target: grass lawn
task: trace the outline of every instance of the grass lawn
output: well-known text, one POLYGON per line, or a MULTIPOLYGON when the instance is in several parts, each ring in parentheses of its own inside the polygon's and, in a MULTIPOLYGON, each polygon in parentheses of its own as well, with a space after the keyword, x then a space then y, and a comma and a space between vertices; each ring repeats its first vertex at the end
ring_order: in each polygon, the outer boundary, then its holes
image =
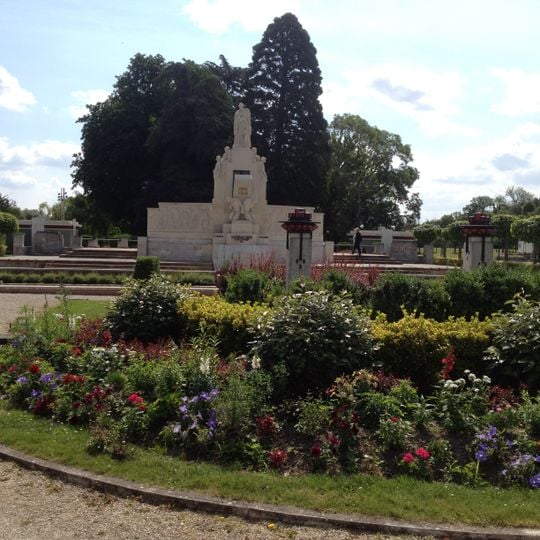
MULTIPOLYGON (((68 312, 72 315, 85 315, 86 317, 91 319, 104 317, 110 302, 109 300, 98 300, 76 299, 67 299, 67 306, 68 312)), ((64 310, 64 306, 60 304, 51 308, 51 313, 62 313, 64 310)))
POLYGON ((193 490, 212 495, 242 500, 289 505, 323 511, 353 513, 423 522, 433 522, 490 526, 540 527, 540 492, 526 489, 500 489, 492 487, 473 488, 448 484, 420 482, 409 477, 383 479, 363 475, 331 477, 322 475, 284 476, 277 473, 262 473, 243 471, 233 467, 227 468, 205 463, 186 462, 166 455, 159 449, 135 449, 133 457, 123 462, 116 461, 107 456, 91 456, 84 450, 89 435, 85 430, 40 419, 23 411, 9 409, 5 403, 0 401, 0 443, 33 455, 101 474, 106 474, 148 485, 161 486, 172 489, 193 490))

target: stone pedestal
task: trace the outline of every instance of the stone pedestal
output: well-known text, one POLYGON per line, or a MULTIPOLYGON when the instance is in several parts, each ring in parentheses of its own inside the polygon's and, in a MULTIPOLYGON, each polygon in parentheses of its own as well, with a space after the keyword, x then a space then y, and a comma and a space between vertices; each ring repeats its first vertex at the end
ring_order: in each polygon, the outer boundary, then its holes
POLYGON ((493 241, 492 237, 477 237, 471 236, 468 240, 468 246, 464 245, 463 256, 463 264, 462 266, 463 270, 471 270, 480 266, 491 263, 493 259, 493 241))
POLYGON ((299 233, 289 233, 289 247, 287 265, 287 270, 286 274, 287 278, 287 287, 295 279, 301 276, 308 278, 311 277, 312 251, 312 241, 310 235, 299 233))

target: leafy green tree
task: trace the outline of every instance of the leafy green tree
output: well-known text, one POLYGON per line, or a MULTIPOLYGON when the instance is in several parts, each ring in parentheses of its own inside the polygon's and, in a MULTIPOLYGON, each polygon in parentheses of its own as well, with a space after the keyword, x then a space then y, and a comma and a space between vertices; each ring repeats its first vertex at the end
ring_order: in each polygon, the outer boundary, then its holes
POLYGON ((497 227, 497 235, 501 242, 503 246, 504 254, 504 260, 507 261, 508 259, 508 255, 510 242, 512 238, 511 227, 516 218, 513 215, 500 213, 501 214, 494 214, 491 218, 491 223, 497 227))
POLYGON ((439 236, 441 231, 439 226, 428 224, 423 224, 413 229, 413 233, 419 245, 419 246, 423 246, 432 244, 439 236))
MULTIPOLYGON (((361 224, 368 228, 400 226, 402 222, 400 206, 408 204, 411 196, 409 191, 418 177, 418 171, 410 164, 413 158, 409 146, 402 143, 400 136, 376 128, 360 117, 355 115, 345 114, 336 116, 330 126, 331 146, 331 157, 330 168, 326 184, 325 197, 326 226, 335 240, 343 239, 351 228, 361 224)), ((419 198, 417 194, 413 194, 416 204, 419 198)))
POLYGON ((469 222, 463 220, 459 220, 451 223, 445 227, 445 235, 449 242, 453 247, 458 249, 459 257, 461 259, 463 245, 465 240, 465 236, 463 232, 463 226, 469 222))
POLYGON ((320 205, 328 165, 329 151, 327 126, 319 99, 321 92, 321 75, 314 47, 308 34, 293 14, 287 13, 273 20, 264 33, 261 42, 254 46, 252 60, 248 68, 246 104, 251 108, 253 129, 253 145, 257 147, 260 154, 268 157, 266 168, 269 179, 268 190, 268 201, 275 204, 320 205))
POLYGON ((219 55, 220 65, 212 62, 206 62, 204 65, 215 75, 219 78, 226 91, 232 99, 235 107, 245 98, 246 86, 247 68, 232 66, 228 61, 224 55, 219 55))
POLYGON ((493 198, 489 196, 478 196, 472 198, 468 205, 462 208, 462 212, 467 216, 472 215, 479 212, 484 213, 493 209, 495 205, 495 202, 493 198))
POLYGON ((512 213, 521 215, 534 210, 538 201, 534 195, 523 188, 519 186, 509 186, 505 192, 505 196, 509 201, 509 205, 512 213))
POLYGON ((533 243, 533 259, 536 263, 540 257, 540 215, 534 215, 529 217, 516 219, 511 226, 511 234, 515 237, 523 241, 533 243))
POLYGON ((0 256, 4 255, 6 251, 6 235, 13 233, 18 231, 18 222, 17 217, 10 213, 4 212, 0 212, 0 256))
POLYGON ((8 197, 3 195, 0 192, 0 212, 10 213, 10 214, 14 215, 19 218, 21 217, 21 210, 17 206, 16 202, 8 197))
POLYGON ((144 232, 146 227, 146 209, 160 201, 193 201, 202 200, 211 194, 212 170, 216 152, 222 149, 230 132, 232 118, 230 101, 219 81, 208 69, 188 61, 181 63, 167 63, 161 55, 147 56, 138 53, 131 60, 126 72, 119 76, 112 93, 104 102, 89 106, 89 112, 79 120, 82 124, 82 153, 76 156, 73 163, 73 183, 82 187, 92 206, 122 229, 131 232, 144 232))
POLYGON ((232 133, 232 107, 230 99, 221 85, 219 79, 205 67, 186 60, 187 62, 168 65, 155 83, 163 88, 163 101, 161 115, 150 132, 147 142, 148 149, 156 168, 150 181, 141 187, 145 206, 154 206, 160 201, 204 202, 211 200, 213 183, 212 171, 217 153, 222 153, 232 133))

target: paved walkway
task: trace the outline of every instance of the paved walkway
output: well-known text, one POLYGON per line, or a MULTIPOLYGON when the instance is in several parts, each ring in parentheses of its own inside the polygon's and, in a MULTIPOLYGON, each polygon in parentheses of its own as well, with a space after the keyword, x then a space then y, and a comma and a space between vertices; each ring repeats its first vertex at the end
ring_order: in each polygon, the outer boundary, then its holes
MULTIPOLYGON (((24 308, 32 309, 38 312, 43 310, 47 305, 50 307, 57 305, 59 301, 54 294, 0 293, 0 336, 9 333, 9 324, 15 320, 22 312, 24 308)), ((76 299, 85 298, 83 299, 109 300, 114 297, 86 295, 74 295, 69 298, 76 299)))

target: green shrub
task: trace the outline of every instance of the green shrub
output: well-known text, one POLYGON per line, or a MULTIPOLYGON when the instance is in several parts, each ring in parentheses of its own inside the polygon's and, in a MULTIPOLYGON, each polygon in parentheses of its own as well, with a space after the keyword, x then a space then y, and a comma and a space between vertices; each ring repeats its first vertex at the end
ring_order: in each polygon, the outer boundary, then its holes
POLYGON ((372 307, 374 311, 384 313, 390 322, 396 321, 403 317, 403 306, 407 312, 416 312, 437 320, 445 320, 450 304, 450 299, 441 282, 424 279, 397 273, 389 273, 381 275, 374 288, 372 294, 372 307))
POLYGON ((218 342, 218 348, 222 354, 227 355, 231 353, 245 352, 248 347, 248 342, 250 338, 249 325, 263 310, 261 306, 246 304, 231 304, 222 297, 197 295, 185 299, 179 306, 179 315, 187 338, 198 335, 202 331, 207 334, 214 336, 218 342))
POLYGON ((259 302, 263 302, 270 291, 271 287, 271 280, 268 275, 260 271, 249 268, 239 270, 236 274, 231 274, 226 277, 226 288, 224 296, 230 302, 248 302, 252 303, 259 302))
POLYGON ((508 303, 515 295, 522 292, 531 295, 537 299, 540 299, 540 292, 538 288, 538 283, 533 274, 526 269, 518 268, 511 268, 504 265, 492 264, 478 269, 483 286, 484 292, 480 309, 481 315, 488 316, 500 310, 508 311, 511 309, 508 303))
POLYGON ((383 318, 379 318, 373 325, 373 336, 380 346, 375 355, 376 362, 382 365, 384 369, 399 377, 408 377, 424 392, 437 383, 441 369, 441 360, 448 352, 450 348, 449 339, 440 324, 423 316, 416 317, 412 314, 406 313, 402 319, 396 322, 386 322, 383 318))
POLYGON ((178 285, 172 284, 157 273, 147 280, 128 280, 121 294, 112 304, 107 314, 106 322, 115 338, 123 338, 127 340, 136 339, 146 343, 153 342, 169 337, 177 340, 181 335, 180 319, 177 306, 179 300, 187 298, 192 294, 189 289, 178 285))
POLYGON ((507 314, 498 314, 493 317, 493 344, 486 352, 486 357, 492 370, 495 379, 502 383, 510 383, 516 386, 522 383, 528 385, 532 391, 537 391, 540 387, 540 303, 520 296, 511 304, 512 312, 507 314))
POLYGON ((491 342, 491 322, 474 318, 469 321, 463 318, 451 318, 443 322, 439 322, 423 317, 417 317, 408 313, 400 321, 389 323, 382 317, 378 318, 373 325, 373 334, 380 347, 376 352, 375 358, 386 370, 399 377, 409 377, 424 393, 437 383, 442 367, 442 360, 453 348, 456 359, 455 372, 462 373, 467 368, 478 374, 487 371, 483 361, 483 352, 491 342))
POLYGON ((483 306, 484 302, 484 288, 479 271, 470 271, 468 272, 457 269, 448 272, 445 276, 443 282, 446 290, 450 298, 450 314, 459 317, 471 317, 480 312, 484 312, 483 306))
POLYGON ((348 275, 341 271, 333 269, 325 274, 318 284, 318 289, 322 288, 330 292, 336 296, 345 292, 349 294, 355 304, 364 304, 367 300, 368 296, 367 287, 363 284, 358 282, 354 282, 348 275))
POLYGON ((151 256, 146 256, 142 257, 137 258, 133 274, 133 278, 139 280, 146 280, 150 278, 153 274, 159 273, 160 267, 160 262, 159 257, 151 256))
POLYGON ((317 390, 327 387, 337 376, 371 364, 373 346, 370 330, 370 320, 357 314, 350 299, 332 296, 327 292, 317 292, 310 291, 283 298, 274 309, 263 314, 253 327, 254 339, 251 352, 259 356, 265 369, 270 370, 281 365, 287 372, 286 384, 290 392, 301 394, 311 390, 317 390))

